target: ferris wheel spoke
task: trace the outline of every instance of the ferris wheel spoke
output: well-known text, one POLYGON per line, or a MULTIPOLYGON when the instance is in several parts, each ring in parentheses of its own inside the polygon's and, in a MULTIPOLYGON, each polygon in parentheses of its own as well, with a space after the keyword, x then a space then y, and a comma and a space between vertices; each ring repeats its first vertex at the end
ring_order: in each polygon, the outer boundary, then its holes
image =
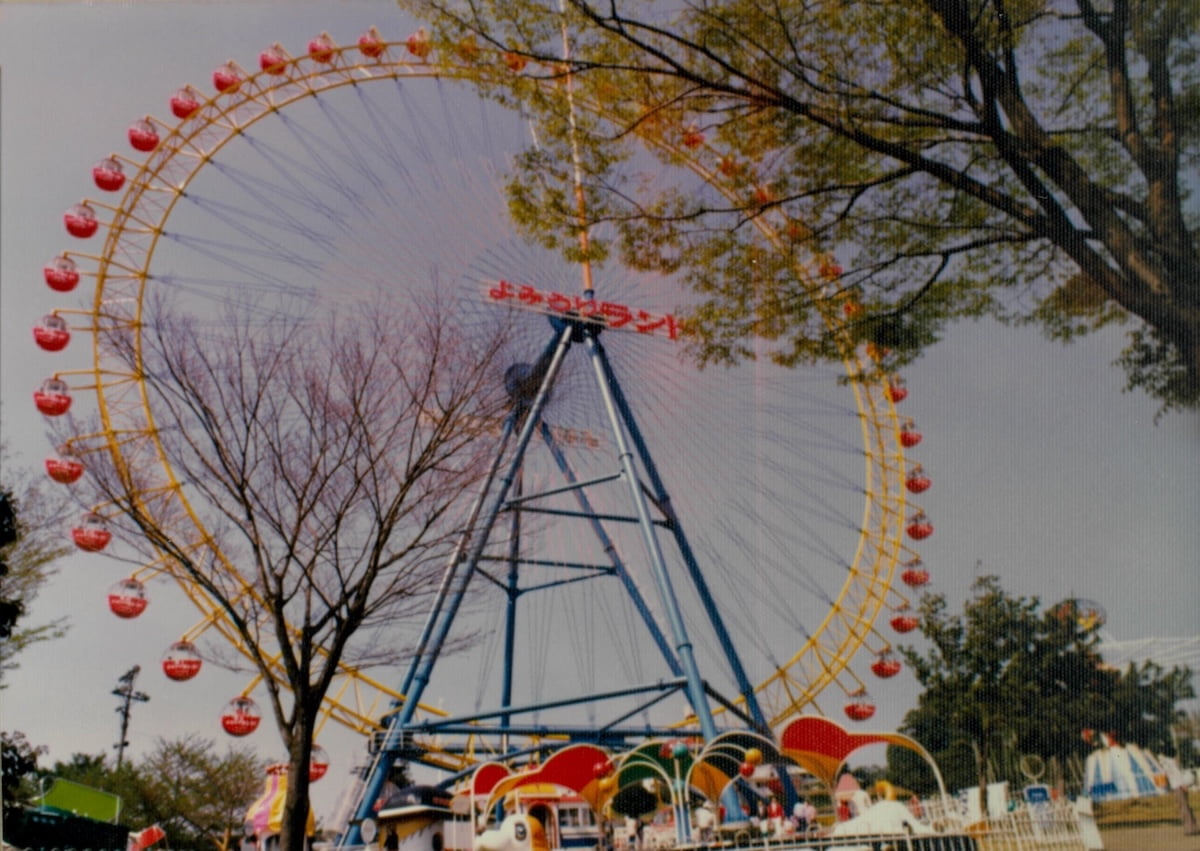
MULTIPOLYGON (((364 123, 342 114, 328 99, 318 98, 314 101, 334 135, 327 142, 318 135, 311 138, 308 144, 327 150, 331 154, 341 154, 352 171, 362 178, 365 186, 377 177, 377 172, 372 163, 362 153, 369 153, 393 166, 401 166, 400 174, 404 172, 403 159, 394 145, 382 145, 386 138, 364 132, 364 123)), ((364 93, 360 88, 357 106, 361 114, 370 115, 375 111, 364 101, 364 93)), ((307 137, 302 127, 293 127, 295 134, 307 137)), ((380 125, 375 122, 369 122, 370 128, 378 132, 380 125)), ((380 193, 386 199, 392 199, 390 193, 380 193)))
MULTIPOLYGON (((227 163, 218 158, 212 160, 209 165, 228 180, 229 184, 255 204, 251 205, 229 203, 224 206, 244 222, 254 223, 265 211, 273 211, 277 216, 284 217, 293 232, 306 233, 312 228, 303 225, 299 214, 307 212, 319 217, 319 221, 344 233, 348 232, 336 206, 328 196, 298 180, 296 174, 288 171, 287 164, 274 162, 277 157, 270 148, 261 145, 256 147, 259 158, 270 167, 274 179, 270 179, 249 166, 227 163)), ((321 233, 321 244, 329 245, 331 234, 321 233)))
MULTIPOLYGON (((335 219, 329 218, 321 222, 307 223, 289 214, 286 208, 276 200, 268 204, 264 203, 257 208, 248 208, 190 194, 186 197, 187 203, 211 217, 213 225, 227 229, 251 246, 261 246, 269 256, 277 259, 284 265, 306 273, 311 267, 311 261, 306 254, 294 251, 288 246, 288 238, 305 240, 307 248, 320 249, 318 253, 331 257, 336 254, 335 239, 328 231, 328 225, 337 223, 335 219)), ((262 193, 250 193, 256 201, 262 193)), ((179 234, 171 234, 178 239, 179 234)))

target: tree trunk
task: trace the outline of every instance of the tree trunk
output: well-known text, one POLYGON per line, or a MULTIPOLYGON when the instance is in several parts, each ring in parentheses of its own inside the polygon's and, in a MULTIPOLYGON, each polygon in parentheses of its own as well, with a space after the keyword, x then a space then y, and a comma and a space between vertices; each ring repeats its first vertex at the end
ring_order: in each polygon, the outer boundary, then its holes
POLYGON ((988 750, 985 738, 984 743, 972 742, 977 768, 979 810, 981 818, 986 818, 988 814, 987 807, 987 768, 988 750))
POLYGON ((292 744, 289 750, 288 780, 281 826, 279 851, 304 851, 308 846, 308 827, 310 810, 309 797, 309 769, 311 758, 311 746, 312 730, 308 729, 294 733, 291 738, 292 744))

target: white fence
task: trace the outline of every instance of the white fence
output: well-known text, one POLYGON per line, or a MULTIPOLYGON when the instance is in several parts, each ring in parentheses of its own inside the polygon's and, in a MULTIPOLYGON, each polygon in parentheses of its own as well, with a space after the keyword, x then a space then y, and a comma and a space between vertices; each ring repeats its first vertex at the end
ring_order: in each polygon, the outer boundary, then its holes
POLYGON ((1056 800, 1033 804, 1021 803, 1009 812, 969 821, 964 816, 954 800, 924 802, 930 822, 941 829, 964 833, 975 838, 979 851, 1087 851, 1103 847, 1089 813, 1082 813, 1072 801, 1056 800))

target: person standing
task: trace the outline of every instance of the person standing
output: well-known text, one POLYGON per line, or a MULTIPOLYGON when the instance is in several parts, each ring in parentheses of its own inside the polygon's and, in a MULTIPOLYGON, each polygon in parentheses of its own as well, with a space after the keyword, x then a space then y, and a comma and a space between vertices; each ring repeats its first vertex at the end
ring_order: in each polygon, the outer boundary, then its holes
POLYGON ((694 821, 700 843, 706 845, 712 840, 716 818, 713 809, 713 803, 707 802, 695 810, 694 817, 694 821))
POLYGON ((808 827, 808 822, 806 814, 806 799, 800 799, 794 804, 792 816, 793 828, 796 835, 801 836, 807 833, 808 827))
POLYGON ((916 818, 921 820, 924 816, 923 807, 919 798, 916 794, 913 794, 909 801, 908 807, 911 813, 916 818))
POLYGON ((767 807, 767 817, 769 825, 769 831, 763 831, 777 837, 782 835, 782 826, 784 814, 784 810, 782 805, 777 797, 772 796, 767 807))

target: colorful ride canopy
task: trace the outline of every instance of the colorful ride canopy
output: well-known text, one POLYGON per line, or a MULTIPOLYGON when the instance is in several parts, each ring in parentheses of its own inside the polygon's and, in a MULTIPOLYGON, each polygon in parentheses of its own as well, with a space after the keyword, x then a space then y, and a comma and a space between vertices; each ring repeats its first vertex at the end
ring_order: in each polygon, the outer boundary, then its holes
POLYGON ((750 777, 757 765, 775 766, 778 772, 799 766, 832 790, 848 757, 860 748, 875 744, 897 745, 914 751, 929 762, 944 793, 943 781, 930 755, 918 742, 900 733, 851 733, 841 725, 821 716, 801 716, 786 724, 777 740, 751 731, 725 732, 706 744, 693 740, 651 740, 619 756, 592 745, 571 745, 552 754, 545 762, 515 773, 501 763, 486 763, 476 769, 464 794, 470 795, 475 805, 490 808, 512 792, 544 793, 550 786, 574 792, 598 812, 609 802, 616 813, 636 817, 653 812, 662 802, 661 791, 688 788, 709 801, 717 801, 734 780, 750 777))
MULTIPOLYGON (((287 766, 283 764, 275 764, 267 768, 267 778, 263 794, 248 807, 244 820, 248 832, 260 839, 280 833, 284 806, 287 790, 287 766)), ((306 831, 307 836, 315 835, 315 819, 310 806, 306 831)))
MULTIPOLYGON (((936 766, 928 752, 916 741, 899 733, 851 733, 839 724, 821 716, 805 716, 794 719, 786 725, 780 736, 780 751, 823 782, 832 790, 841 767, 852 753, 862 747, 880 743, 908 748, 918 753, 937 771, 936 766)), ((939 787, 944 787, 938 773, 939 787)))
POLYGON ((613 785, 604 781, 612 772, 612 761, 607 751, 593 745, 571 745, 553 753, 544 763, 532 766, 521 772, 513 773, 505 766, 497 763, 487 763, 477 768, 473 774, 469 791, 474 798, 487 801, 487 810, 511 792, 549 786, 561 787, 577 794, 596 811, 602 810, 613 785))

